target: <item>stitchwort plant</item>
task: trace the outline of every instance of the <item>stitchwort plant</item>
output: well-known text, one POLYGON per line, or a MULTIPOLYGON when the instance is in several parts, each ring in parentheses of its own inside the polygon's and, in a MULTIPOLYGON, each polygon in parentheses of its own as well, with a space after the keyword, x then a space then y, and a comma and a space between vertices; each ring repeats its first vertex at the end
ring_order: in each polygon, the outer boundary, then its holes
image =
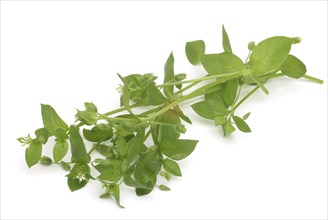
POLYGON ((186 56, 192 65, 202 65, 206 71, 206 75, 193 79, 188 79, 186 74, 176 74, 174 70, 174 55, 170 54, 164 66, 164 83, 156 82, 157 77, 153 74, 133 74, 126 76, 117 75, 121 79, 120 92, 120 108, 104 113, 99 112, 96 106, 91 102, 86 102, 84 110, 77 110, 75 124, 69 125, 60 117, 52 106, 45 104, 41 104, 43 127, 36 130, 33 136, 29 134, 17 140, 26 146, 25 155, 26 163, 29 168, 39 163, 46 165, 60 165, 67 173, 66 177, 68 186, 71 191, 76 191, 87 185, 89 181, 98 181, 102 186, 104 191, 100 198, 113 198, 120 207, 120 190, 123 183, 127 186, 135 188, 135 193, 139 196, 150 194, 155 187, 165 191, 170 190, 169 186, 157 184, 158 176, 163 176, 168 182, 173 176, 181 177, 182 173, 178 162, 189 156, 194 150, 199 140, 181 139, 180 134, 186 132, 185 124, 193 121, 180 109, 180 104, 186 101, 193 101, 196 96, 198 101, 193 103, 190 107, 201 117, 213 121, 214 125, 222 127, 224 136, 230 135, 237 129, 242 132, 251 132, 250 128, 246 121, 250 114, 236 115, 236 109, 258 90, 270 94, 265 85, 268 81, 280 77, 289 77, 295 79, 304 78, 317 83, 323 83, 322 81, 306 74, 306 67, 300 59, 290 53, 291 47, 300 42, 300 38, 296 37, 275 36, 265 39, 257 44, 250 42, 248 46, 249 53, 247 59, 243 62, 238 56, 234 54, 226 30, 222 26, 222 38, 223 52, 214 54, 206 54, 204 41, 198 40, 186 43, 185 48, 186 56), (53 153, 50 157, 43 155, 43 147, 53 147, 53 153), (144 106, 148 109, 141 113, 135 113, 135 109, 144 106), (54 146, 46 146, 49 138, 54 138, 55 142, 54 146), (62 160, 70 150, 71 157, 69 161, 62 160), (246 95, 242 96, 241 90, 251 86, 246 95), (91 148, 85 146, 86 141, 93 143, 91 148))

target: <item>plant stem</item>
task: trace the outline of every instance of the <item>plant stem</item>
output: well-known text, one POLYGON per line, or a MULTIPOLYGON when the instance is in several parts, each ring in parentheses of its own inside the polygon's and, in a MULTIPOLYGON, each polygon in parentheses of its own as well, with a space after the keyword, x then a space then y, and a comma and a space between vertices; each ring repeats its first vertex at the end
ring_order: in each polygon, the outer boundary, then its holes
POLYGON ((304 75, 303 78, 307 79, 315 83, 322 84, 324 83, 324 81, 320 79, 307 75, 304 75))

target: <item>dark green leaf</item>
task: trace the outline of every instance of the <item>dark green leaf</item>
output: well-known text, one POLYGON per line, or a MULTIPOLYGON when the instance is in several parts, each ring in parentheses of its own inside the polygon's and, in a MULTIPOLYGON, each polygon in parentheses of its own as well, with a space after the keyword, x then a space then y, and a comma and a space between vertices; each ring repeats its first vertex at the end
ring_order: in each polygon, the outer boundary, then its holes
POLYGON ((51 158, 50 158, 46 156, 42 156, 40 159, 40 163, 44 165, 51 165, 52 163, 52 162, 51 158))
POLYGON ((236 98, 238 87, 238 79, 231 79, 233 80, 226 81, 223 85, 223 87, 221 91, 222 92, 222 96, 224 100, 227 105, 232 106, 236 98))
POLYGON ((146 186, 138 181, 132 178, 131 175, 132 173, 131 172, 127 172, 124 176, 124 182, 127 186, 134 187, 142 189, 148 189, 148 190, 150 189, 151 191, 151 188, 146 186))
POLYGON ((233 116, 233 119, 238 129, 243 132, 251 132, 251 130, 245 121, 241 118, 237 116, 233 116))
POLYGON ((192 153, 196 146, 196 144, 199 142, 196 140, 188 140, 181 139, 177 140, 165 140, 159 143, 160 150, 167 156, 175 160, 180 160, 185 158, 192 153))
POLYGON ((223 104, 219 102, 211 100, 206 100, 194 104, 192 105, 192 109, 199 115, 204 118, 213 120, 213 119, 219 115, 225 115, 229 113, 229 112, 223 104))
POLYGON ((37 140, 43 144, 46 144, 48 140, 50 134, 48 130, 45 128, 40 128, 41 129, 37 129, 35 132, 35 133, 37 140))
MULTIPOLYGON (((174 58, 173 53, 171 53, 166 62, 164 68, 164 72, 165 74, 164 79, 164 83, 170 82, 170 81, 174 80, 174 58)), ((169 97, 173 94, 174 90, 174 86, 173 85, 171 86, 165 86, 164 89, 164 94, 168 97, 169 97)))
POLYGON ((49 105, 41 104, 41 108, 43 123, 45 128, 52 133, 54 133, 56 129, 60 127, 66 130, 68 130, 68 127, 66 123, 61 119, 53 108, 49 105))
POLYGON ((232 53, 232 51, 229 38, 227 33, 224 27, 224 25, 222 25, 222 42, 223 48, 225 52, 232 53))
POLYGON ((29 147, 27 149, 26 147, 25 155, 25 159, 28 166, 30 168, 34 165, 38 163, 41 157, 42 153, 42 144, 40 143, 31 143, 29 147))
POLYGON ((113 132, 112 127, 109 126, 105 124, 99 124, 95 126, 90 130, 86 129, 83 129, 83 135, 87 141, 94 142, 104 141, 109 139, 112 138, 113 134, 113 132))
POLYGON ((63 157, 67 154, 68 150, 68 144, 67 140, 57 140, 55 144, 53 150, 53 157, 55 162, 58 162, 63 159, 63 157))
POLYGON ((287 58, 293 43, 293 39, 288 37, 279 36, 275 36, 264 40, 259 43, 253 50, 251 54, 250 59, 251 70, 254 75, 262 75, 274 72, 278 70, 280 66, 284 63, 287 58))
POLYGON ((147 98, 149 104, 152 105, 159 105, 166 101, 166 98, 164 96, 157 87, 156 87, 154 83, 149 83, 146 90, 147 98))
POLYGON ((72 156, 71 161, 74 163, 89 163, 91 159, 90 155, 88 155, 86 150, 85 145, 83 141, 79 132, 79 128, 75 126, 71 125, 73 126, 70 126, 70 132, 69 139, 71 147, 71 152, 72 156))
POLYGON ((214 75, 227 74, 231 73, 231 74, 240 72, 245 71, 245 67, 242 60, 234 54, 226 52, 222 52, 224 53, 216 54, 207 54, 202 57, 202 64, 209 75, 214 75))
POLYGON ((112 146, 107 145, 103 144, 97 145, 97 144, 94 144, 98 146, 96 146, 96 149, 100 154, 104 156, 108 156, 108 154, 110 154, 112 147, 112 146))
POLYGON ((292 78, 300 78, 306 74, 306 67, 304 63, 296 57, 292 55, 288 55, 288 57, 285 62, 284 62, 280 68, 282 73, 292 78))
POLYGON ((169 159, 165 159, 163 162, 163 166, 165 170, 173 175, 178 176, 182 176, 182 175, 179 165, 174 161, 169 159))
POLYGON ((198 41, 187 42, 185 48, 185 52, 188 59, 191 64, 196 65, 200 63, 201 58, 205 53, 205 45, 204 41, 200 40, 196 40, 198 41))

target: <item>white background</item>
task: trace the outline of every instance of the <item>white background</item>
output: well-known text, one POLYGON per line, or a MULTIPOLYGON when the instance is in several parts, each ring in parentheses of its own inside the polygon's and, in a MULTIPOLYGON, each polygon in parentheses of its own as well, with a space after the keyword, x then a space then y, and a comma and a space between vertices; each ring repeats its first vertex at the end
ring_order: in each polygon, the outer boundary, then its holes
MULTIPOLYGON (((1 219, 70 219, 155 218, 278 219, 327 219, 327 10, 327 1, 227 2, 150 2, 60 1, 12 2, 1 2, 1 219), (271 93, 268 97, 260 91, 245 103, 238 111, 240 115, 252 111, 248 122, 253 132, 248 134, 237 132, 231 137, 223 139, 221 130, 213 126, 211 122, 202 120, 191 111, 188 102, 183 107, 195 123, 189 126, 185 138, 200 139, 199 143, 193 154, 181 163, 183 177, 173 179, 169 184, 171 192, 155 191, 148 196, 138 198, 130 188, 122 188, 121 200, 126 209, 119 209, 113 201, 98 199, 102 191, 99 183, 93 182, 82 190, 71 193, 66 185, 65 173, 61 168, 36 166, 29 170, 24 162, 24 150, 15 139, 42 127, 40 103, 51 104, 65 121, 72 124, 76 108, 81 108, 84 101, 93 101, 103 113, 118 107, 118 94, 115 89, 120 81, 115 73, 127 74, 153 72, 162 76, 164 63, 172 50, 176 59, 176 72, 187 72, 192 77, 201 76, 205 71, 190 65, 184 55, 184 42, 201 39, 205 40, 208 53, 221 52, 221 24, 226 27, 235 53, 245 60, 247 53, 247 43, 252 40, 258 42, 273 35, 300 36, 303 43, 293 46, 292 52, 307 64, 308 74, 326 80, 323 86, 303 80, 278 79, 266 84, 271 93)), ((49 143, 44 150, 49 155, 53 149, 49 143)))

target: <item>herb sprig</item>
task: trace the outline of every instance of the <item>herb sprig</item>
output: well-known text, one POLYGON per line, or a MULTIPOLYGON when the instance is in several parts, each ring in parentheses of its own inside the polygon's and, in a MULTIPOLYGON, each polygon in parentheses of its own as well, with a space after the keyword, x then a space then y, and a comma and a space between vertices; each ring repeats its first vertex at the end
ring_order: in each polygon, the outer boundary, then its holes
POLYGON ((100 113, 95 105, 91 102, 86 102, 84 110, 77 110, 75 124, 69 125, 63 121, 52 106, 41 103, 42 118, 44 127, 36 130, 34 138, 29 134, 25 137, 18 138, 18 141, 27 146, 25 153, 26 162, 29 168, 39 163, 46 165, 57 164, 69 173, 66 176, 69 189, 73 191, 81 189, 91 181, 97 181, 103 186, 104 192, 99 198, 114 198, 119 206, 123 207, 120 203, 120 187, 123 183, 127 186, 135 188, 135 192, 139 196, 149 194, 156 187, 164 191, 170 190, 169 186, 157 184, 158 176, 162 176, 168 181, 174 176, 181 177, 182 173, 178 161, 186 158, 193 152, 199 140, 181 139, 180 135, 186 132, 185 123, 193 124, 191 120, 180 108, 180 104, 188 100, 201 99, 190 106, 200 116, 213 122, 215 126, 221 126, 225 136, 232 134, 237 129, 243 132, 252 132, 246 121, 250 115, 250 111, 241 116, 235 114, 237 108, 258 90, 262 90, 265 94, 270 94, 265 85, 269 80, 285 76, 296 79, 303 78, 321 84, 322 80, 306 75, 306 67, 301 60, 289 53, 294 44, 300 43, 300 38, 294 37, 275 36, 264 40, 257 44, 251 41, 248 45, 249 54, 245 62, 233 53, 229 38, 224 26, 222 26, 222 44, 224 52, 213 54, 205 54, 205 42, 201 40, 187 42, 185 48, 187 58, 192 65, 202 65, 208 74, 191 80, 184 73, 176 74, 174 70, 174 57, 172 52, 169 56, 164 67, 164 82, 160 84, 156 82, 157 77, 153 74, 133 74, 126 76, 118 75, 122 82, 119 88, 121 107, 106 113, 100 113), (43 150, 49 138, 54 138, 53 155, 49 157, 42 154, 43 150), (247 87, 253 87, 248 94, 242 96, 241 90, 247 87), (135 109, 146 106, 150 109, 140 113, 135 113, 135 109), (62 160, 70 149, 71 155, 71 161, 62 160), (92 143, 90 150, 86 146, 85 141, 92 143), (198 86, 200 82, 204 82, 202 86, 198 86))

